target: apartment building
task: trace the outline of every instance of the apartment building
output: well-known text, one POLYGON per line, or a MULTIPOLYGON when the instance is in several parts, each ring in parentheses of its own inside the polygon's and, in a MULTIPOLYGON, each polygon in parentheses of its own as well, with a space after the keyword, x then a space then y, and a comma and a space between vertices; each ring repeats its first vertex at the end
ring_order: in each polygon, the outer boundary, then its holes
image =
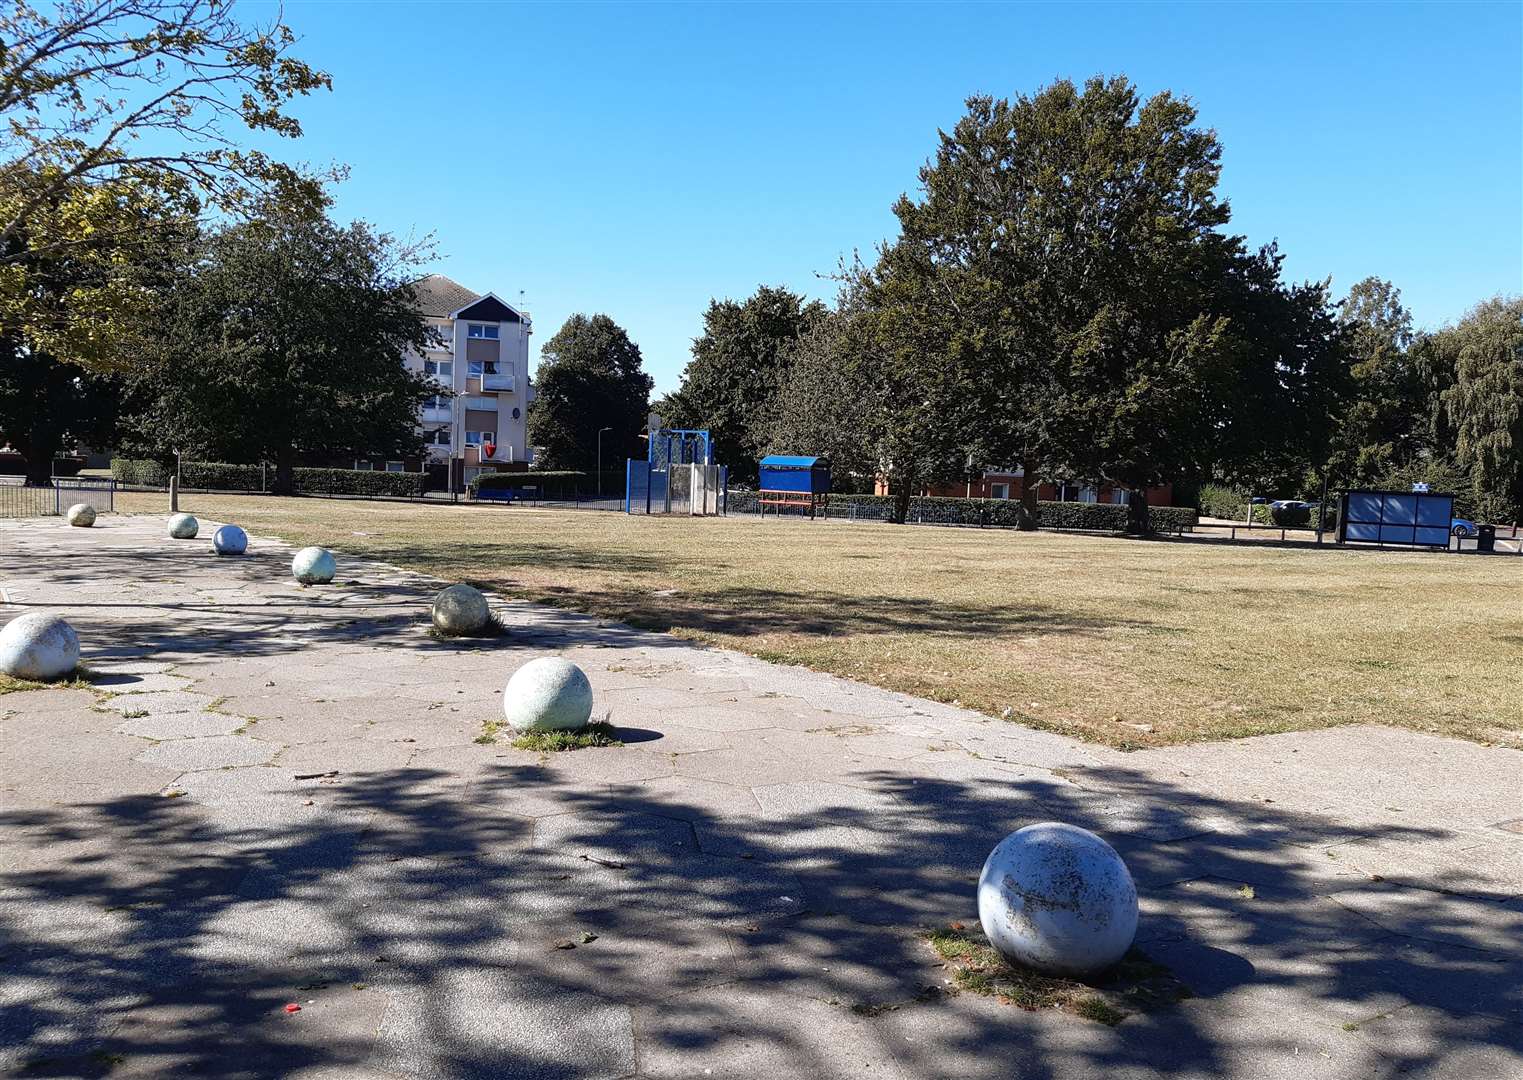
POLYGON ((423 467, 433 475, 433 487, 459 490, 480 472, 525 469, 532 457, 526 436, 527 411, 534 394, 529 382, 529 340, 532 330, 529 317, 491 293, 477 294, 443 275, 431 275, 414 284, 422 312, 437 335, 430 348, 406 358, 407 366, 435 379, 444 392, 425 402, 419 418, 425 444, 423 467))

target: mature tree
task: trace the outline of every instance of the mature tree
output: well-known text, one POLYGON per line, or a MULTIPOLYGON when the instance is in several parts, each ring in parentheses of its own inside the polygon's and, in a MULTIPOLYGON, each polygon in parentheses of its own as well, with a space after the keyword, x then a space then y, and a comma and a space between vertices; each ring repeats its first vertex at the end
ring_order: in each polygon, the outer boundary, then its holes
POLYGON ((768 427, 791 349, 827 312, 823 304, 807 300, 783 287, 762 287, 744 301, 713 300, 704 316, 704 333, 693 342, 692 360, 685 368, 680 389, 662 402, 672 415, 662 415, 672 425, 710 429, 733 478, 744 481, 756 477, 756 462, 766 448, 768 427))
POLYGON ((870 488, 879 477, 879 462, 869 437, 868 410, 873 381, 870 368, 877 354, 866 333, 868 327, 860 306, 852 304, 849 290, 843 293, 841 306, 821 319, 794 345, 769 427, 768 452, 816 455, 830 459, 835 490, 845 490, 850 486, 870 488))
POLYGON ((1389 282, 1372 276, 1356 283, 1341 304, 1340 317, 1348 353, 1352 395, 1339 420, 1329 458, 1329 470, 1347 484, 1365 484, 1434 451, 1434 416, 1436 403, 1426 368, 1412 348, 1414 336, 1410 314, 1400 301, 1400 292, 1389 282))
POLYGON ((228 225, 208 236, 183 282, 176 286, 166 316, 160 348, 144 358, 144 373, 135 379, 139 413, 131 423, 134 445, 161 455, 174 448, 217 461, 275 463, 275 491, 291 491, 294 465, 305 456, 415 453, 421 448, 417 410, 435 387, 402 363, 406 351, 422 348, 430 333, 409 285, 418 254, 358 221, 344 228, 321 216, 270 204, 258 217, 228 225))
POLYGON ((1477 305, 1459 322, 1432 335, 1426 345, 1440 365, 1453 369, 1454 384, 1443 393, 1442 406, 1455 432, 1455 456, 1461 466, 1470 471, 1478 502, 1484 514, 1495 519, 1523 514, 1523 297, 1495 298, 1477 305))
POLYGON ((639 450, 653 381, 643 370, 640 349, 609 316, 574 314, 542 348, 540 364, 536 373, 536 397, 529 410, 529 437, 537 452, 537 461, 546 468, 591 470, 597 465, 600 436, 604 468, 639 450))

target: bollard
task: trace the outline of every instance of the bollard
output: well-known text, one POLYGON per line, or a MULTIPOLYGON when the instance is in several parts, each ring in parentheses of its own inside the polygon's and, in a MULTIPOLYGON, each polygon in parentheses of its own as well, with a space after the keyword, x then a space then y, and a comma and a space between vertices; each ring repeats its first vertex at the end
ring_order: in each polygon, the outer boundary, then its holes
POLYGON ((170 513, 179 513, 178 494, 178 476, 170 476, 169 481, 170 513))

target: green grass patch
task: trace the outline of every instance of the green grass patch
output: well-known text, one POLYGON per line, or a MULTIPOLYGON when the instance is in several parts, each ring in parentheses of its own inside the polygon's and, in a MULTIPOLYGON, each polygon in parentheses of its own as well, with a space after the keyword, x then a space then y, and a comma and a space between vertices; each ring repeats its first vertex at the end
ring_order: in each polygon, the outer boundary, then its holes
POLYGON ((578 730, 566 731, 526 732, 516 737, 511 744, 516 749, 544 752, 560 752, 592 747, 609 747, 622 745, 613 726, 605 722, 593 722, 578 730))
POLYGON ((23 692, 44 689, 77 689, 90 690, 94 689, 86 679, 77 674, 69 678, 49 681, 41 681, 22 679, 0 674, 0 695, 16 692, 23 692))
POLYGON ((1134 1012, 1150 1011, 1191 996, 1189 990, 1163 966, 1134 947, 1116 967, 1089 982, 1046 974, 1009 964, 980 932, 967 930, 955 925, 925 934, 928 944, 947 964, 954 984, 959 990, 989 996, 1027 1010, 1056 1009, 1112 1027, 1134 1012))

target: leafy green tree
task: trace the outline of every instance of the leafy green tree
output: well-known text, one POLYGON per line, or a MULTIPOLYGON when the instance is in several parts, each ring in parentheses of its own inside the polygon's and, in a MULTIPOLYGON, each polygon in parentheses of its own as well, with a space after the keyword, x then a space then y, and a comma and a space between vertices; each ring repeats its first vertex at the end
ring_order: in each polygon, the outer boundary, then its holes
POLYGON ((713 300, 704 316, 704 332, 693 342, 692 359, 685 369, 679 389, 662 402, 664 419, 671 426, 709 428, 719 448, 720 459, 729 465, 732 480, 755 480, 757 462, 767 446, 769 426, 792 348, 825 314, 826 307, 781 287, 762 287, 743 301, 713 300))
POLYGON ((175 448, 208 460, 275 463, 275 491, 291 492, 294 467, 301 459, 356 455, 399 455, 421 452, 417 410, 435 388, 423 376, 404 367, 404 354, 422 348, 431 335, 409 284, 419 254, 360 222, 341 227, 323 216, 270 204, 260 216, 209 233, 168 305, 159 347, 143 356, 133 383, 137 412, 128 423, 128 446, 162 457, 175 448))
MULTIPOLYGON (((180 229, 179 212, 157 217, 123 212, 117 205, 174 204, 181 209, 245 210, 272 197, 311 209, 323 203, 322 179, 237 144, 232 133, 248 130, 295 138, 301 126, 286 109, 292 99, 329 86, 329 77, 290 54, 295 35, 279 21, 256 27, 241 22, 224 0, 67 0, 37 8, 23 0, 0 11, 0 175, 0 333, 33 341, 63 360, 100 368, 119 363, 125 350, 110 347, 120 311, 126 320, 136 316, 135 293, 117 288, 116 303, 58 303, 35 281, 39 266, 61 260, 126 266, 137 246, 158 241, 143 234, 180 229)), ((92 286, 103 301, 113 283, 97 281, 92 286)))
POLYGON ((1456 434, 1454 454, 1461 467, 1469 470, 1480 511, 1494 520, 1523 513, 1523 297, 1497 297, 1477 305, 1456 324, 1432 334, 1426 346, 1434 355, 1436 364, 1453 370, 1454 384, 1442 394, 1442 407, 1456 434))
POLYGON ((536 397, 529 410, 529 437, 537 452, 537 463, 546 468, 592 470, 597 464, 600 431, 604 468, 617 464, 622 457, 641 453, 639 436, 644 427, 653 380, 643 371, 641 350, 609 316, 574 314, 542 348, 535 386, 536 397))

